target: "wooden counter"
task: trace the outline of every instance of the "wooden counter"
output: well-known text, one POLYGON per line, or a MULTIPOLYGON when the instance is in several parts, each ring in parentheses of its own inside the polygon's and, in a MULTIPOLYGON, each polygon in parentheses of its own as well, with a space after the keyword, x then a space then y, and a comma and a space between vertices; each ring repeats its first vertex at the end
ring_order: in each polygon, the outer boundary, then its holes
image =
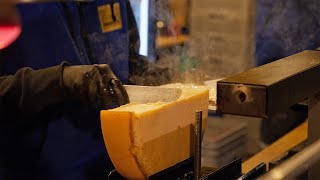
POLYGON ((242 172, 245 173, 249 171, 262 162, 266 163, 268 169, 268 163, 273 160, 279 157, 290 150, 291 149, 300 144, 306 140, 307 140, 308 129, 308 125, 307 121, 306 121, 296 128, 263 150, 246 161, 242 164, 242 172))

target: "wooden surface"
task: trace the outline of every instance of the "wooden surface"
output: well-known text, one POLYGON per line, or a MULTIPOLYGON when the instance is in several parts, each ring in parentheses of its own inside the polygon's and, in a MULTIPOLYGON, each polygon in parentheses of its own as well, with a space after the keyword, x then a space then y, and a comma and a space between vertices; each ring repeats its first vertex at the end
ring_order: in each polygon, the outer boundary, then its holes
POLYGON ((186 35, 181 35, 177 36, 172 36, 164 37, 162 36, 157 38, 156 45, 157 43, 157 48, 166 48, 178 45, 180 45, 188 41, 188 36, 186 35))
POLYGON ((289 151, 291 149, 305 141, 307 139, 308 129, 308 125, 307 121, 302 124, 269 146, 243 163, 242 166, 242 173, 246 173, 262 162, 265 162, 268 167, 268 162, 269 162, 289 151))

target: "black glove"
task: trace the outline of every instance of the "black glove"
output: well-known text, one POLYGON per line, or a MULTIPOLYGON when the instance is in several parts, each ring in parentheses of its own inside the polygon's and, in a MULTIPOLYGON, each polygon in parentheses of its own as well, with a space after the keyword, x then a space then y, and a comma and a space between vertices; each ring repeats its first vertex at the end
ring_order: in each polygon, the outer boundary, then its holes
POLYGON ((105 64, 99 65, 84 65, 65 67, 63 74, 63 83, 66 88, 68 94, 74 98, 82 100, 83 102, 92 106, 96 108, 105 109, 115 104, 119 105, 123 105, 129 102, 129 99, 127 93, 119 80, 112 71, 109 66, 105 64))

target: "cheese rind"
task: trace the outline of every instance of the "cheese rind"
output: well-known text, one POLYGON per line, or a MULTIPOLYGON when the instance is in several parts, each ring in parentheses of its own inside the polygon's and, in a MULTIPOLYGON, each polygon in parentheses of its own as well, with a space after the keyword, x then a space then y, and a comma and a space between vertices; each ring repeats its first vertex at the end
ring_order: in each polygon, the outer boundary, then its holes
POLYGON ((132 179, 143 179, 144 177, 140 170, 137 166, 136 158, 131 154, 132 142, 132 137, 130 133, 131 131, 131 121, 132 113, 128 112, 123 112, 119 114, 115 113, 108 113, 105 111, 101 111, 101 122, 105 144, 107 147, 108 153, 113 163, 117 170, 121 175, 125 177, 129 177, 132 179), (116 124, 112 119, 117 120, 116 124))
POLYGON ((181 97, 177 100, 173 102, 161 102, 145 104, 132 103, 110 110, 105 110, 101 111, 101 121, 104 140, 110 157, 114 165, 119 173, 126 178, 131 179, 144 179, 192 156, 193 152, 193 144, 195 113, 196 110, 203 110, 203 130, 206 124, 209 93, 206 88, 198 87, 181 87, 182 91, 181 97))

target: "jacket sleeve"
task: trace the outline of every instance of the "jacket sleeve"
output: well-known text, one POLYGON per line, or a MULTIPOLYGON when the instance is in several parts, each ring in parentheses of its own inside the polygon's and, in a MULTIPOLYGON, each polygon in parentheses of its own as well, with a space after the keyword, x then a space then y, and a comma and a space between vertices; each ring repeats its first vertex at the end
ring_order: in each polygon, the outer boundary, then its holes
POLYGON ((60 65, 40 70, 34 70, 30 68, 23 68, 17 71, 15 75, 5 76, 0 77, 0 108, 3 110, 14 110, 24 114, 28 114, 38 112, 42 110, 49 105, 63 101, 65 98, 63 83, 63 70, 65 63, 60 65))

